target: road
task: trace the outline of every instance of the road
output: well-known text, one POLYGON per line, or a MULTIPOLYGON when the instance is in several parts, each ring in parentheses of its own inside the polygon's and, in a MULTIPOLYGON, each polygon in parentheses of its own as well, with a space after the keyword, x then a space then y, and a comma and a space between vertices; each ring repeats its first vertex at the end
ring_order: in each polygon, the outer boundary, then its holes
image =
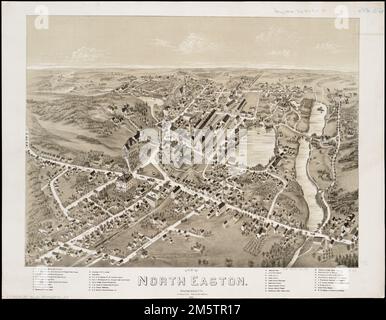
POLYGON ((63 213, 67 219, 70 219, 67 208, 64 207, 56 191, 55 187, 55 183, 57 180, 59 178, 69 170, 67 169, 65 169, 59 174, 51 180, 49 184, 50 186, 51 191, 55 200, 59 206, 60 209, 63 213))
POLYGON ((204 92, 208 86, 204 86, 204 87, 200 93, 192 100, 182 112, 173 119, 172 118, 171 123, 173 123, 179 119, 177 118, 179 118, 191 107, 198 97, 200 97, 204 92))
POLYGON ((113 171, 109 170, 90 167, 71 164, 65 162, 52 159, 42 156, 38 155, 32 150, 30 146, 29 139, 28 130, 26 133, 26 150, 30 155, 38 160, 42 160, 50 163, 58 165, 62 167, 66 167, 68 169, 77 169, 82 171, 91 172, 93 171, 102 173, 106 174, 108 173, 120 176, 122 175, 122 172, 113 171))
POLYGON ((106 188, 107 186, 116 182, 117 178, 115 178, 103 184, 84 195, 79 198, 70 204, 66 207, 66 210, 68 210, 75 207, 81 202, 86 199, 87 199, 93 195, 97 192, 99 192, 106 188))
MULTIPOLYGON (((258 215, 254 213, 247 211, 226 203, 226 207, 247 215, 251 217, 251 218, 255 218, 263 221, 269 223, 274 226, 278 225, 283 228, 287 230, 291 230, 297 233, 301 233, 304 235, 312 237, 321 237, 326 239, 329 241, 333 240, 336 242, 347 244, 351 244, 351 240, 341 239, 337 239, 326 235, 319 232, 312 232, 308 230, 298 228, 284 224, 263 216, 258 215)), ((156 162, 152 164, 160 171, 163 176, 165 181, 167 181, 173 186, 180 186, 181 190, 189 194, 201 197, 205 200, 213 202, 218 205, 221 201, 215 198, 202 193, 197 191, 194 191, 182 184, 178 183, 171 179, 163 169, 156 162)), ((272 173, 269 173, 282 181, 282 182, 286 180, 272 173)), ((140 178, 140 176, 137 177, 140 178)))
POLYGON ((126 263, 137 255, 138 252, 145 249, 160 239, 166 234, 170 231, 174 230, 180 223, 181 225, 181 221, 185 219, 189 219, 192 215, 198 214, 194 211, 193 211, 188 214, 176 222, 172 225, 164 229, 164 230, 160 232, 143 245, 130 254, 125 258, 123 260, 122 264, 126 263))

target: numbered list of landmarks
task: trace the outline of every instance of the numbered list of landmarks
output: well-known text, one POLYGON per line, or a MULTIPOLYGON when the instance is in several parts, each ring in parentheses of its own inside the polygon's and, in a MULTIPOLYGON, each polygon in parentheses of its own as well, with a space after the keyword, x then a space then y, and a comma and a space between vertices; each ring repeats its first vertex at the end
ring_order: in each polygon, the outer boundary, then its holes
POLYGON ((314 286, 314 291, 319 292, 346 291, 349 287, 349 269, 345 268, 336 268, 334 269, 315 269, 314 280, 315 281, 314 286))
POLYGON ((89 285, 88 290, 95 292, 99 291, 100 292, 119 292, 125 289, 124 286, 131 280, 128 278, 118 274, 114 275, 112 272, 105 270, 90 270, 89 272, 88 281, 89 285))
POLYGON ((79 278, 79 271, 72 269, 56 268, 52 268, 38 267, 32 269, 32 290, 36 292, 42 291, 45 292, 60 292, 70 286, 77 282, 79 278))
POLYGON ((64 293, 70 294, 76 285, 77 290, 92 292, 120 292, 125 290, 130 279, 118 270, 96 270, 59 268, 37 267, 32 269, 32 289, 34 292, 49 293, 60 295, 64 293))
POLYGON ((289 290, 287 287, 287 281, 285 275, 283 275, 283 271, 280 269, 266 269, 264 274, 265 280, 265 292, 289 292, 289 290))
MULTIPOLYGON (((94 269, 82 268, 32 267, 32 290, 38 296, 52 296, 69 297, 74 296, 75 290, 77 295, 85 297, 92 293, 102 297, 117 297, 121 295, 127 297, 131 296, 131 292, 141 293, 145 295, 150 291, 154 293, 155 286, 138 287, 136 280, 140 273, 133 272, 130 268, 114 269, 92 268, 94 269), (136 290, 127 290, 131 288, 136 290)), ((284 268, 258 269, 251 270, 250 275, 245 275, 245 279, 249 286, 238 287, 239 294, 243 289, 250 290, 252 285, 256 290, 256 296, 264 297, 276 294, 285 297, 291 295, 304 296, 313 294, 317 296, 333 292, 340 293, 350 291, 350 270, 346 268, 322 268, 318 269, 294 268, 284 268)), ((180 297, 205 296, 217 290, 220 286, 206 286, 192 287, 187 280, 186 285, 178 287, 168 286, 157 286, 158 289, 180 297)), ((168 277, 168 274, 160 271, 153 271, 160 276, 168 277)), ((190 278, 185 274, 179 275, 175 270, 175 276, 190 278)), ((199 270, 196 276, 201 277, 204 270, 199 270)), ((235 271, 233 276, 241 275, 235 271)))

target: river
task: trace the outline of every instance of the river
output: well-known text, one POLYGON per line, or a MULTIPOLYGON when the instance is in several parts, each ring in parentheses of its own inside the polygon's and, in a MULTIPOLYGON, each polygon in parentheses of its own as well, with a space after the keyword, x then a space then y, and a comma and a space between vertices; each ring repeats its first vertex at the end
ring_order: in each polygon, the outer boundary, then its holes
MULTIPOLYGON (((300 138, 299 144, 300 142, 298 155, 296 161, 296 166, 297 182, 301 185, 304 195, 304 197, 308 205, 309 211, 307 226, 310 231, 316 231, 323 221, 324 215, 323 208, 317 203, 316 196, 318 194, 318 190, 314 182, 308 173, 308 165, 310 154, 310 142, 304 138, 300 138)), ((308 135, 312 135, 314 133, 318 136, 322 134, 325 122, 325 116, 328 108, 323 104, 316 102, 313 106, 310 118, 309 125, 308 135)))

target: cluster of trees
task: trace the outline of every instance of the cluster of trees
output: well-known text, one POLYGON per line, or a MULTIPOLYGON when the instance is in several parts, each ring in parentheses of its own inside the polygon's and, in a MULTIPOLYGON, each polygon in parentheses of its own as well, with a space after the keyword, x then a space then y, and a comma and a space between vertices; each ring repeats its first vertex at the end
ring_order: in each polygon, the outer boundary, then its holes
POLYGON ((286 267, 288 264, 289 262, 285 260, 287 259, 282 258, 280 259, 275 259, 277 260, 271 259, 263 259, 262 264, 261 262, 261 267, 286 267))
POLYGON ((201 255, 202 254, 206 247, 202 244, 198 242, 196 242, 194 246, 191 246, 191 250, 195 250, 195 249, 200 251, 201 255))
POLYGON ((225 263, 226 267, 232 267, 233 265, 233 260, 230 258, 226 258, 225 263))
POLYGON ((335 258, 335 262, 339 265, 343 265, 347 267, 358 267, 358 255, 355 253, 351 254, 340 255, 335 258))
POLYGON ((209 263, 210 262, 206 259, 198 259, 198 264, 201 265, 201 264, 204 265, 208 265, 209 263))
POLYGON ((289 261, 289 257, 293 255, 293 247, 289 242, 285 243, 282 242, 278 243, 274 243, 271 247, 269 251, 270 252, 263 252, 262 254, 263 258, 261 266, 264 267, 285 267, 288 265, 289 261))

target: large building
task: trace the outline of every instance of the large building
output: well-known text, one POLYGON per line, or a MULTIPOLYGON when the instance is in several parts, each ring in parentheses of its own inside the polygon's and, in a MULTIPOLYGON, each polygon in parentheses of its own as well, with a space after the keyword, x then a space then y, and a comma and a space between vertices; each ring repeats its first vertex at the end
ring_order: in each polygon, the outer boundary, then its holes
POLYGON ((116 187, 117 191, 121 192, 125 192, 131 188, 134 184, 134 180, 131 174, 125 174, 121 176, 116 180, 116 187))

